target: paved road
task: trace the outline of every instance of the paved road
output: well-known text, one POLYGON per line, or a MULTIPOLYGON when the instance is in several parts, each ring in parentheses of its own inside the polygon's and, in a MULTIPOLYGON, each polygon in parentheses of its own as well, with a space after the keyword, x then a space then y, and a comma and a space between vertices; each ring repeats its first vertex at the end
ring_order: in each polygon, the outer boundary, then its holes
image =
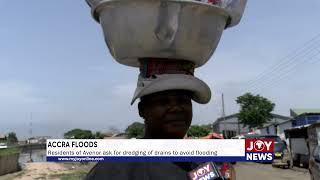
POLYGON ((293 169, 289 169, 273 168, 271 164, 249 163, 245 163, 241 162, 243 163, 237 163, 235 166, 236 172, 236 176, 237 180, 310 180, 309 170, 305 169, 299 168, 294 167, 293 169))

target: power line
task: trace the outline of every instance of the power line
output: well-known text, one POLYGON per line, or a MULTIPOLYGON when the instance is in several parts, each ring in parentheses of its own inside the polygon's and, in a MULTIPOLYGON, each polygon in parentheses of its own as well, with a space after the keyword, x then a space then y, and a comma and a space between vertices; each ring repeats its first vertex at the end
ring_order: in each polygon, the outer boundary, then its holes
POLYGON ((313 54, 303 61, 296 63, 292 64, 291 67, 285 69, 280 73, 276 74, 265 80, 258 86, 253 87, 252 89, 259 89, 259 88, 267 86, 269 84, 274 82, 275 81, 279 81, 279 77, 280 78, 284 76, 286 76, 288 75, 296 69, 303 66, 303 63, 307 63, 306 62, 319 54, 319 52, 316 52, 316 54, 313 54))
POLYGON ((317 41, 320 36, 320 33, 318 34, 310 40, 305 43, 300 47, 296 49, 292 52, 286 56, 284 58, 280 59, 279 63, 275 64, 268 69, 264 71, 258 75, 256 80, 252 80, 247 83, 250 84, 253 82, 254 82, 266 74, 270 73, 269 72, 269 70, 273 71, 275 67, 276 68, 278 67, 282 64, 286 63, 288 61, 281 61, 284 60, 290 57, 291 56, 297 56, 294 54, 296 54, 300 51, 304 52, 304 49, 308 47, 309 46, 313 46, 312 42, 317 41))
MULTIPOLYGON (((293 68, 291 69, 277 78, 278 79, 273 79, 276 81, 269 81, 269 83, 265 84, 265 85, 255 89, 254 92, 256 92, 256 93, 264 89, 266 89, 270 87, 276 87, 281 84, 284 80, 288 80, 288 79, 292 78, 292 76, 288 76, 291 74, 299 69, 300 68, 293 68)), ((308 59, 308 60, 317 59, 308 63, 310 64, 308 65, 312 65, 316 63, 320 62, 320 59, 316 56, 320 54, 320 50, 319 52, 308 59)), ((297 66, 300 64, 295 65, 297 66)))
MULTIPOLYGON (((268 84, 270 85, 263 88, 260 88, 260 92, 268 88, 273 87, 273 88, 278 87, 281 83, 282 82, 285 80, 289 80, 293 77, 291 76, 286 76, 282 77, 279 81, 274 82, 276 83, 270 84, 268 84)), ((316 57, 312 57, 316 59, 316 61, 311 62, 310 65, 316 64, 316 63, 320 62, 320 59, 316 57)), ((256 92, 258 92, 257 90, 256 92)))
POLYGON ((317 56, 320 52, 318 49, 316 52, 310 55, 306 58, 302 59, 302 61, 298 61, 294 63, 289 67, 284 69, 285 70, 278 74, 273 75, 275 76, 269 76, 272 77, 266 80, 262 83, 261 82, 260 86, 256 86, 255 89, 257 89, 266 86, 266 85, 271 83, 275 81, 278 81, 281 77, 289 75, 290 73, 296 69, 300 68, 298 67, 303 67, 303 63, 308 63, 309 60, 312 59, 317 56))
POLYGON ((280 64, 280 65, 270 71, 269 74, 266 74, 262 77, 258 79, 250 86, 247 88, 252 88, 256 87, 261 84, 261 81, 264 82, 266 78, 267 79, 271 79, 273 74, 281 73, 284 70, 289 69, 297 63, 305 61, 303 59, 307 56, 315 51, 318 51, 319 45, 320 44, 314 44, 313 47, 306 50, 304 52, 293 57, 284 63, 280 64))
POLYGON ((297 49, 283 58, 276 64, 272 66, 258 75, 255 79, 248 82, 247 85, 249 87, 255 86, 260 83, 260 81, 266 78, 267 77, 268 79, 269 74, 270 74, 276 71, 279 71, 284 68, 288 67, 291 63, 295 61, 295 59, 299 57, 300 56, 304 56, 312 51, 317 48, 318 38, 320 37, 320 33, 317 35, 297 49))

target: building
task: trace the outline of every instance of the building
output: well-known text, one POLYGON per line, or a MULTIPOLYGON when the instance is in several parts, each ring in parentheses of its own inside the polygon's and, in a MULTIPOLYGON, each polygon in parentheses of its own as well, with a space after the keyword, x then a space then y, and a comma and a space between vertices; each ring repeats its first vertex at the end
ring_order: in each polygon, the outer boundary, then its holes
POLYGON ((107 133, 109 134, 105 134, 104 139, 127 139, 128 138, 126 134, 127 133, 117 133, 111 134, 113 133, 107 133), (109 136, 106 136, 107 135, 109 136))
POLYGON ((2 134, 0 134, 0 142, 2 140, 6 140, 6 136, 2 134))
POLYGON ((49 139, 52 137, 48 136, 38 136, 36 137, 32 137, 27 140, 27 144, 45 144, 47 139, 49 139))
MULTIPOLYGON (((239 134, 245 134, 251 131, 247 128, 249 127, 243 127, 243 124, 239 123, 238 116, 238 112, 237 114, 233 114, 225 117, 221 117, 216 120, 213 124, 213 131, 216 132, 225 134, 227 137, 231 137, 235 136, 239 134)), ((273 124, 277 124, 285 122, 291 119, 290 117, 274 114, 270 114, 272 115, 272 117, 271 121, 270 121, 263 126, 266 127, 273 124)), ((269 129, 269 131, 274 131, 271 129, 269 129)))
POLYGON ((320 122, 320 109, 290 109, 290 111, 291 119, 283 122, 280 122, 266 125, 262 128, 255 131, 257 134, 266 135, 278 135, 281 139, 285 139, 285 130, 290 129, 294 127, 300 126, 304 126, 309 124, 313 124, 317 122, 320 122))
POLYGON ((320 109, 290 109, 290 114, 293 118, 294 119, 293 123, 293 127, 302 126, 310 124, 314 124, 315 123, 320 122, 320 109))
POLYGON ((7 144, 6 137, 5 135, 0 134, 0 149, 2 149, 7 148, 7 144))
POLYGON ((255 133, 263 135, 276 135, 280 137, 281 139, 285 139, 285 130, 290 129, 293 127, 293 119, 289 119, 289 120, 277 123, 269 124, 265 126, 262 128, 256 130, 255 133))

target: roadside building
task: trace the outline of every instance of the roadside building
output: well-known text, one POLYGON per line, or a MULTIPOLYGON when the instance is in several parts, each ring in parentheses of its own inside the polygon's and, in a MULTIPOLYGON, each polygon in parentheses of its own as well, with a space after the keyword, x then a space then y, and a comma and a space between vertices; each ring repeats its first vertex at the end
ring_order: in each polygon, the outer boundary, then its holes
MULTIPOLYGON (((213 124, 213 131, 216 132, 225 134, 227 137, 231 137, 235 136, 239 134, 245 134, 251 131, 250 130, 247 126, 245 127, 242 126, 244 125, 240 123, 237 116, 238 116, 238 113, 227 116, 218 118, 213 124)), ((290 120, 290 117, 280 115, 276 114, 270 114, 272 115, 272 119, 262 127, 265 127, 270 126, 270 125, 282 123, 287 121, 290 120)), ((265 130, 270 132, 269 133, 277 130, 270 128, 265 130)))
POLYGON ((257 134, 266 135, 276 135, 280 137, 281 139, 285 139, 285 133, 284 131, 293 127, 293 119, 289 119, 289 120, 277 123, 269 124, 265 126, 264 127, 257 130, 256 131, 257 134))
POLYGON ((293 127, 303 126, 320 122, 320 109, 290 109, 290 113, 291 119, 287 120, 288 121, 274 123, 268 124, 263 127, 255 131, 257 134, 266 135, 278 135, 281 139, 285 139, 285 130, 295 128, 293 127))
POLYGON ((7 144, 6 137, 5 135, 0 134, 0 149, 7 148, 7 144))
POLYGON ((37 137, 32 137, 27 140, 27 144, 45 144, 47 139, 49 139, 52 137, 48 136, 35 136, 37 137))
POLYGON ((28 140, 21 140, 16 143, 19 145, 26 145, 28 142, 28 140))
POLYGON ((104 139, 127 139, 128 138, 126 133, 116 133, 112 134, 108 134, 108 136, 104 136, 104 139))
POLYGON ((2 141, 6 140, 6 136, 4 134, 0 134, 0 141, 2 141))
POLYGON ((114 136, 115 133, 108 132, 106 133, 102 133, 102 135, 104 138, 105 139, 109 139, 113 136, 114 136))
POLYGON ((7 148, 7 142, 6 137, 7 136, 0 134, 0 149, 5 148, 7 148))
POLYGON ((293 127, 302 126, 310 124, 314 124, 315 123, 320 122, 320 109, 290 109, 290 114, 293 118, 294 119, 293 123, 293 127))

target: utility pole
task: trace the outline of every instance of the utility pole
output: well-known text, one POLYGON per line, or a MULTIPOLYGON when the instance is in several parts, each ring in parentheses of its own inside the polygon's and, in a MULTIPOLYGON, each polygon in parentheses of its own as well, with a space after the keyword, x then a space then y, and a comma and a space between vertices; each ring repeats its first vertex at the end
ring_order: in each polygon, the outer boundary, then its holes
POLYGON ((29 156, 30 160, 28 161, 33 162, 32 157, 32 145, 30 140, 32 137, 32 111, 30 114, 30 130, 29 131, 30 135, 29 142, 30 152, 29 156))
POLYGON ((240 125, 239 118, 237 118, 238 131, 238 135, 240 135, 240 125))
POLYGON ((225 117, 225 113, 224 100, 224 95, 222 92, 222 117, 224 126, 223 135, 225 139, 226 135, 226 122, 224 121, 226 121, 225 117))

